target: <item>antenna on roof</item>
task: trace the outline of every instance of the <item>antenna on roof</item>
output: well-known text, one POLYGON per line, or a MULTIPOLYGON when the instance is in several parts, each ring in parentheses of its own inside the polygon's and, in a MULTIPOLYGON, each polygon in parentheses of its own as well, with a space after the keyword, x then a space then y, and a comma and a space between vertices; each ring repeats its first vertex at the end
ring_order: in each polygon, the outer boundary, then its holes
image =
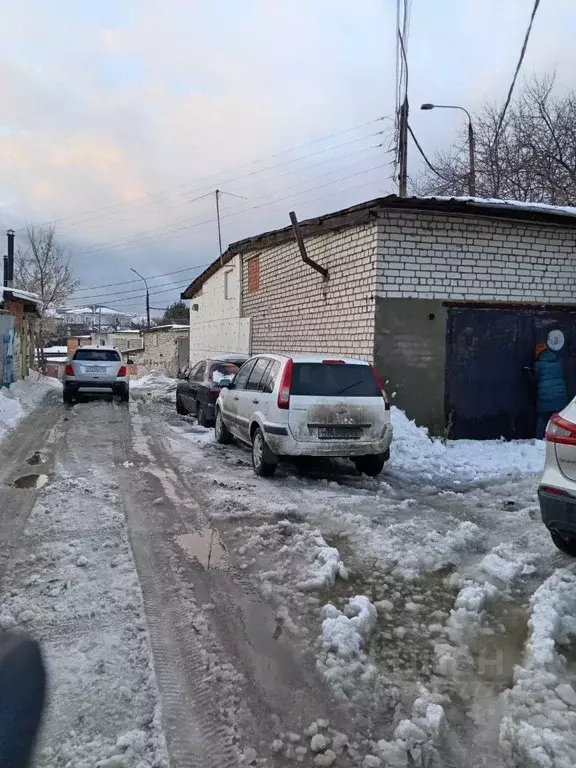
POLYGON ((223 266, 223 262, 222 255, 223 257, 222 245, 221 228, 220 211, 219 202, 220 196, 224 194, 230 196, 235 197, 246 200, 247 198, 243 196, 231 193, 216 189, 215 193, 216 211, 217 219, 218 237, 219 247, 220 265, 223 266))

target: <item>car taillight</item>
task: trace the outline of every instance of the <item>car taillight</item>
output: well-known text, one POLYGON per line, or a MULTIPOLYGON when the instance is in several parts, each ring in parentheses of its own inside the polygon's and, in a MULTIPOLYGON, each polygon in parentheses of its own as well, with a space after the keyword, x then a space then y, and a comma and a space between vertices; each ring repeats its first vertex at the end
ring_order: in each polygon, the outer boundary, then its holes
POLYGON ((117 375, 117 377, 126 377, 127 373, 127 369, 125 365, 121 365, 119 368, 117 375))
POLYGON ((290 358, 285 365, 283 372, 278 394, 277 404, 280 409, 289 409, 290 403, 290 393, 292 374, 293 366, 293 362, 290 358))
POLYGON ((554 487, 546 486, 540 486, 539 490, 546 493, 553 495, 561 496, 566 495, 562 490, 554 487))
POLYGON ((339 360, 333 359, 335 360, 329 359, 326 359, 322 360, 323 365, 324 364, 332 364, 330 365, 340 364, 344 365, 346 364, 344 360, 339 360))
POLYGON ((65 375, 68 376, 75 376, 74 371, 74 370, 71 364, 67 364, 65 367, 65 375))
POLYGON ((545 441, 559 444, 576 445, 576 424, 572 423, 557 414, 553 414, 549 421, 545 435, 545 441))
POLYGON ((372 371, 378 386, 381 391, 385 404, 385 410, 390 410, 390 403, 387 397, 387 395, 380 377, 375 367, 371 363, 370 367, 372 371))

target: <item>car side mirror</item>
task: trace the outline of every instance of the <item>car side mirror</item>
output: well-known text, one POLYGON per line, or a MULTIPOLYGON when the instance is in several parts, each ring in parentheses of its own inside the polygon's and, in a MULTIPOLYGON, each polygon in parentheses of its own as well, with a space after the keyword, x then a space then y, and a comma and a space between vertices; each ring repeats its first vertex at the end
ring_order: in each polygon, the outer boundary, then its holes
POLYGON ((231 379, 227 378, 223 378, 218 382, 218 386, 222 389, 225 388, 230 389, 234 388, 234 385, 231 379))

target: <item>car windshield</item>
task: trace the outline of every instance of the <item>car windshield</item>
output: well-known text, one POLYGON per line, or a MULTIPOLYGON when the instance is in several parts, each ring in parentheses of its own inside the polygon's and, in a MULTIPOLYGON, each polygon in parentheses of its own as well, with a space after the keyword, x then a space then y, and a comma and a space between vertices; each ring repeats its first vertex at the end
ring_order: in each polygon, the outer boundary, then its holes
POLYGON ((216 363, 211 370, 211 381, 218 384, 224 378, 232 379, 238 370, 238 366, 232 363, 216 363))
POLYGON ((106 362, 115 362, 120 360, 120 356, 119 353, 113 350, 102 350, 78 349, 74 356, 74 360, 79 361, 106 362))
POLYGON ((367 365, 361 365, 334 363, 295 363, 293 366, 291 388, 291 395, 302 395, 332 397, 336 396, 359 397, 380 397, 381 393, 372 369, 367 365))

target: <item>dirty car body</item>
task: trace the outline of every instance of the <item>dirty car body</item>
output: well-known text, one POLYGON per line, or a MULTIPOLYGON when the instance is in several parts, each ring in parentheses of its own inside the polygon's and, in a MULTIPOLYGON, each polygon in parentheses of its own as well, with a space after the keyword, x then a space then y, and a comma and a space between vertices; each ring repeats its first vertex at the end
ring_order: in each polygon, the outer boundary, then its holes
POLYGON ((389 404, 374 368, 364 361, 326 356, 299 356, 259 355, 246 362, 229 385, 225 381, 217 402, 216 417, 216 438, 222 437, 222 428, 232 436, 252 446, 254 452, 263 452, 271 465, 281 456, 346 457, 355 460, 359 469, 381 467, 388 457, 392 433, 389 404), (255 440, 261 444, 255 447, 255 440))
POLYGON ((75 350, 65 368, 63 379, 63 401, 69 403, 75 399, 84 395, 115 395, 126 401, 129 397, 129 378, 126 366, 123 362, 119 352, 115 347, 81 346, 75 350))
POLYGON ((546 430, 546 457, 544 471, 538 489, 538 494, 542 518, 551 535, 553 541, 559 549, 569 555, 576 556, 576 397, 566 408, 551 417, 546 430))
POLYGON ((220 381, 227 378, 232 379, 244 362, 248 359, 248 355, 230 355, 205 359, 198 362, 191 368, 183 373, 178 382, 176 396, 176 404, 177 412, 182 415, 190 413, 197 416, 199 423, 203 426, 214 426, 215 414, 215 405, 220 392, 220 381))

